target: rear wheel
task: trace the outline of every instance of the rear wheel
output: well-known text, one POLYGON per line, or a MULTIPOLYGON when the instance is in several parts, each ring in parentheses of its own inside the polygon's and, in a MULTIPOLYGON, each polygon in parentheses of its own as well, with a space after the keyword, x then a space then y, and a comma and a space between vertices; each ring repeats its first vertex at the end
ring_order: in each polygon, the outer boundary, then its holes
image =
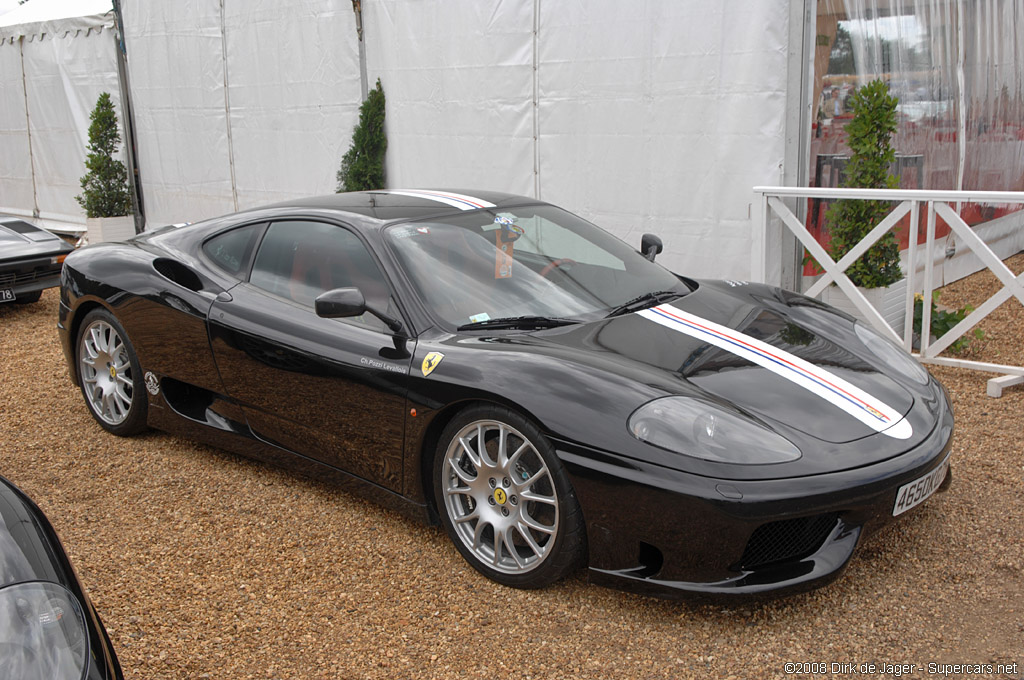
POLYGON ((563 467, 549 441, 533 424, 509 409, 492 406, 477 406, 460 413, 447 427, 442 435, 434 464, 434 484, 438 510, 448 534, 459 551, 472 566, 489 578, 505 585, 522 588, 538 588, 564 577, 581 563, 585 546, 585 531, 580 507, 563 467))
POLYGON ((83 321, 78 335, 77 348, 78 370, 82 393, 92 415, 103 428, 116 435, 125 436, 136 434, 146 429, 148 402, 138 359, 123 327, 111 313, 103 309, 97 309, 88 313, 83 321))

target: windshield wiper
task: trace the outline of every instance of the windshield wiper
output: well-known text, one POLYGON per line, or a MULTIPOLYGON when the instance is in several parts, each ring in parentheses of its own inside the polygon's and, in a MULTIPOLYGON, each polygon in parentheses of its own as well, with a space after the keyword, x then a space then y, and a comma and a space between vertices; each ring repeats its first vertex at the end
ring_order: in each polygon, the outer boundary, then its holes
POLYGON ((619 306, 614 308, 607 314, 605 318, 609 318, 650 307, 672 298, 680 297, 686 293, 674 290, 663 290, 659 291, 649 292, 639 296, 619 306))
POLYGON ((542 329, 581 323, 577 320, 564 318, 526 315, 524 316, 495 318, 461 325, 456 329, 459 331, 486 329, 542 329))

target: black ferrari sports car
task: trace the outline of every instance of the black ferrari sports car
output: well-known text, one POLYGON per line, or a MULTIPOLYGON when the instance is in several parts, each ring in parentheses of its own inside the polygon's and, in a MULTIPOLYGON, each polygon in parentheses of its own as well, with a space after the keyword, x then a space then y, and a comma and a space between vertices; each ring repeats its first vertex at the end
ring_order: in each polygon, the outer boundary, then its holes
POLYGON ((43 290, 58 286, 63 260, 74 249, 57 236, 16 217, 0 215, 0 302, 30 303, 39 300, 43 290))
POLYGON ((120 680, 123 676, 107 632, 80 583, 51 525, 35 503, 6 479, 0 477, 0 678, 15 680, 120 680))
POLYGON ((62 276, 59 331, 72 380, 101 427, 127 436, 151 426, 344 483, 384 503, 444 526, 463 558, 491 579, 515 587, 541 587, 585 564, 593 581, 657 595, 789 592, 822 585, 838 576, 865 535, 918 505, 948 482, 953 418, 946 392, 912 357, 865 325, 815 300, 785 290, 741 281, 691 280, 653 262, 661 240, 646 234, 639 252, 568 211, 533 199, 492 192, 393 190, 309 198, 83 249, 67 257, 62 276))

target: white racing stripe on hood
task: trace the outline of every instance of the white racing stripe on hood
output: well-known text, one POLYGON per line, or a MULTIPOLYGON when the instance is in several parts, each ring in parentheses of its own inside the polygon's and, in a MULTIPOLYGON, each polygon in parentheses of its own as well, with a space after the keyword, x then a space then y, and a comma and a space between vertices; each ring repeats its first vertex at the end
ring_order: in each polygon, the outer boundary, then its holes
POLYGON ((752 337, 683 311, 669 305, 659 306, 637 312, 641 316, 660 325, 709 343, 761 366, 826 400, 873 429, 896 439, 908 439, 913 433, 910 423, 885 403, 839 377, 822 368, 752 337))

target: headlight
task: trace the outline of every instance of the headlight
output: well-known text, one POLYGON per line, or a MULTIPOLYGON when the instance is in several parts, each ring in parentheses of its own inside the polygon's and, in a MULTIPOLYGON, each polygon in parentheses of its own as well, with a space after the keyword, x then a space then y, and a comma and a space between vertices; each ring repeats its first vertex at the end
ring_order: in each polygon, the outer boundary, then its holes
POLYGON ((926 369, 917 361, 900 347, 880 335, 873 329, 858 320, 854 325, 857 336, 873 355, 897 373, 923 385, 928 384, 930 376, 926 369))
POLYGON ((701 400, 682 397, 664 397, 648 402, 636 410, 630 417, 628 423, 629 430, 636 438, 656 446, 696 458, 712 461, 737 464, 767 464, 793 461, 801 457, 801 452, 794 444, 763 425, 701 400))
POLYGON ((43 680, 53 678, 80 678, 84 676, 88 661, 86 645, 87 634, 83 610, 74 596, 64 588, 54 583, 30 582, 10 586, 0 589, 0 650, 0 677, 25 680, 43 680))

